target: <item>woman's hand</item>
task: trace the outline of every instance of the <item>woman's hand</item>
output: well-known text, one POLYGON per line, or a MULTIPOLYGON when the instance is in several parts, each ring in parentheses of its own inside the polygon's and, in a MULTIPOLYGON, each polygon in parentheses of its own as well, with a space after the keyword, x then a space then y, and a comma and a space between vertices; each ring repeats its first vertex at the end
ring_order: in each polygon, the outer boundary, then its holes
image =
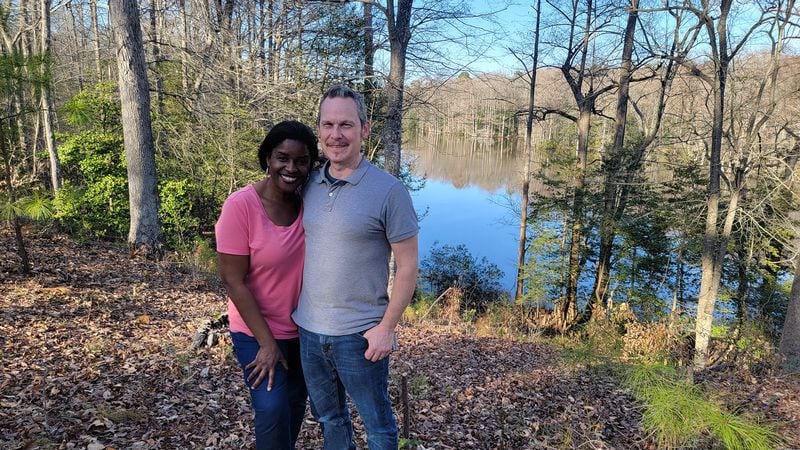
POLYGON ((259 349, 254 360, 245 366, 245 370, 253 369, 247 378, 248 383, 255 378, 251 385, 254 390, 261 384, 265 377, 268 377, 267 391, 271 391, 277 364, 280 363, 284 368, 288 370, 288 364, 285 357, 274 340, 265 345, 260 345, 259 349))

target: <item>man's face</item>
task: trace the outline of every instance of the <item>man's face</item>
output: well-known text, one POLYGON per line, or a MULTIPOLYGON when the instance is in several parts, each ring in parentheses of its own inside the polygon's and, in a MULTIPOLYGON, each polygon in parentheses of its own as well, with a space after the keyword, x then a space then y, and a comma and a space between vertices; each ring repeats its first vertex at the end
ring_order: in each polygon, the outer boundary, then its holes
POLYGON ((338 97, 324 99, 320 107, 319 140, 323 151, 327 158, 336 166, 355 167, 359 161, 361 144, 364 139, 368 136, 370 127, 369 123, 361 124, 359 118, 355 101, 350 98, 338 97))

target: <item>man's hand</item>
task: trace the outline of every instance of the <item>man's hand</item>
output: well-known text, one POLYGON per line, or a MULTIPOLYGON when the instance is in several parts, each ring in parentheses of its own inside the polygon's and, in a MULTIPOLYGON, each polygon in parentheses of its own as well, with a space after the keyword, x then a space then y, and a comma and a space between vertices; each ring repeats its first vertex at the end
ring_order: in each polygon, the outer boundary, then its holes
POLYGON ((392 352, 394 344, 394 329, 382 327, 380 324, 365 332, 363 336, 368 340, 368 347, 364 355, 364 357, 372 362, 376 362, 386 357, 392 352))

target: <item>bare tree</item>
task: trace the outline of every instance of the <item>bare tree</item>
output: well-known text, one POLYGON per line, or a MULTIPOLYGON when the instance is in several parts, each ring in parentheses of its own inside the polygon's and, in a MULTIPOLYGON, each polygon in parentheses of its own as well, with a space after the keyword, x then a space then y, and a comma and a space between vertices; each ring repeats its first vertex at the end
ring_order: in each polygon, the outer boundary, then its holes
POLYGON ((752 162, 752 153, 761 129, 775 110, 777 76, 783 51, 784 30, 793 9, 793 0, 775 5, 772 11, 762 9, 761 14, 747 29, 738 42, 729 42, 730 32, 728 21, 733 4, 733 0, 721 0, 716 21, 709 19, 713 15, 711 2, 703 1, 699 8, 690 6, 689 10, 698 16, 704 24, 710 46, 714 73, 710 76, 694 68, 694 73, 702 78, 709 84, 713 101, 711 139, 709 145, 709 179, 705 226, 701 264, 701 284, 698 299, 697 317, 695 329, 695 349, 693 367, 695 371, 703 370, 708 364, 708 349, 717 296, 722 274, 722 269, 738 208, 752 162), (729 193, 726 210, 721 222, 720 206, 722 198, 721 181, 723 177, 722 162, 722 147, 725 131, 727 88, 730 66, 732 61, 755 31, 769 21, 778 29, 777 38, 773 44, 770 63, 763 76, 754 103, 759 108, 753 108, 743 133, 734 142, 735 155, 731 159, 731 174, 725 177, 729 193))
POLYGON ((92 34, 92 46, 95 71, 94 77, 96 81, 102 81, 102 73, 100 49, 100 40, 98 19, 97 6, 97 0, 90 0, 90 10, 92 34))
MULTIPOLYGON (((535 8, 536 14, 534 33, 534 42, 531 68, 525 71, 530 73, 529 84, 529 95, 526 122, 525 147, 525 162, 523 174, 521 199, 519 240, 517 264, 517 274, 515 298, 518 302, 522 298, 524 282, 523 277, 523 270, 525 263, 527 240, 526 234, 527 227, 530 181, 531 176, 532 140, 533 125, 535 113, 535 100, 536 84, 539 54, 541 6, 541 0, 537 0, 535 8)), ((525 66, 525 62, 518 58, 525 66)))
MULTIPOLYGON (((50 163, 50 172, 51 186, 54 193, 58 191, 62 185, 61 167, 56 145, 52 122, 53 112, 54 111, 51 87, 47 82, 40 91, 41 113, 43 136, 48 152, 50 163)), ((40 29, 40 50, 41 54, 48 58, 50 54, 50 10, 51 0, 40 0, 40 12, 41 16, 40 29)), ((43 78, 47 79, 46 73, 51 69, 49 64, 42 64, 43 78)))
POLYGON ((364 69, 365 89, 364 96, 369 115, 371 118, 374 108, 374 100, 376 85, 375 81, 374 60, 376 48, 374 41, 374 24, 372 8, 372 4, 366 1, 363 5, 364 35, 364 69))

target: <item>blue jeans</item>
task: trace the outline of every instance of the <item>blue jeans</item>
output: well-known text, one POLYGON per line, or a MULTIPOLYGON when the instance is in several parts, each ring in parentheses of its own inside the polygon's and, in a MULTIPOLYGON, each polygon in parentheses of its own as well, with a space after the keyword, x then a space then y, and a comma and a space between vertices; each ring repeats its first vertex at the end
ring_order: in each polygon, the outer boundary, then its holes
POLYGON ((299 339, 277 340, 277 344, 287 360, 289 367, 287 372, 280 363, 276 367, 272 390, 267 392, 268 379, 264 379, 257 389, 252 389, 247 377, 252 369, 244 370, 245 366, 254 360, 259 348, 258 342, 251 336, 238 332, 232 332, 231 337, 238 361, 244 372, 244 377, 250 393, 252 406, 255 414, 256 450, 279 449, 294 449, 295 445, 305 413, 307 393, 300 361, 299 339))
POLYGON ((312 404, 312 412, 322 427, 325 450, 355 449, 352 426, 345 393, 349 394, 364 424, 367 434, 367 443, 370 450, 396 450, 398 446, 398 432, 388 393, 388 357, 373 363, 363 357, 369 343, 361 334, 338 336, 321 335, 300 328, 301 356, 304 373, 312 404))

